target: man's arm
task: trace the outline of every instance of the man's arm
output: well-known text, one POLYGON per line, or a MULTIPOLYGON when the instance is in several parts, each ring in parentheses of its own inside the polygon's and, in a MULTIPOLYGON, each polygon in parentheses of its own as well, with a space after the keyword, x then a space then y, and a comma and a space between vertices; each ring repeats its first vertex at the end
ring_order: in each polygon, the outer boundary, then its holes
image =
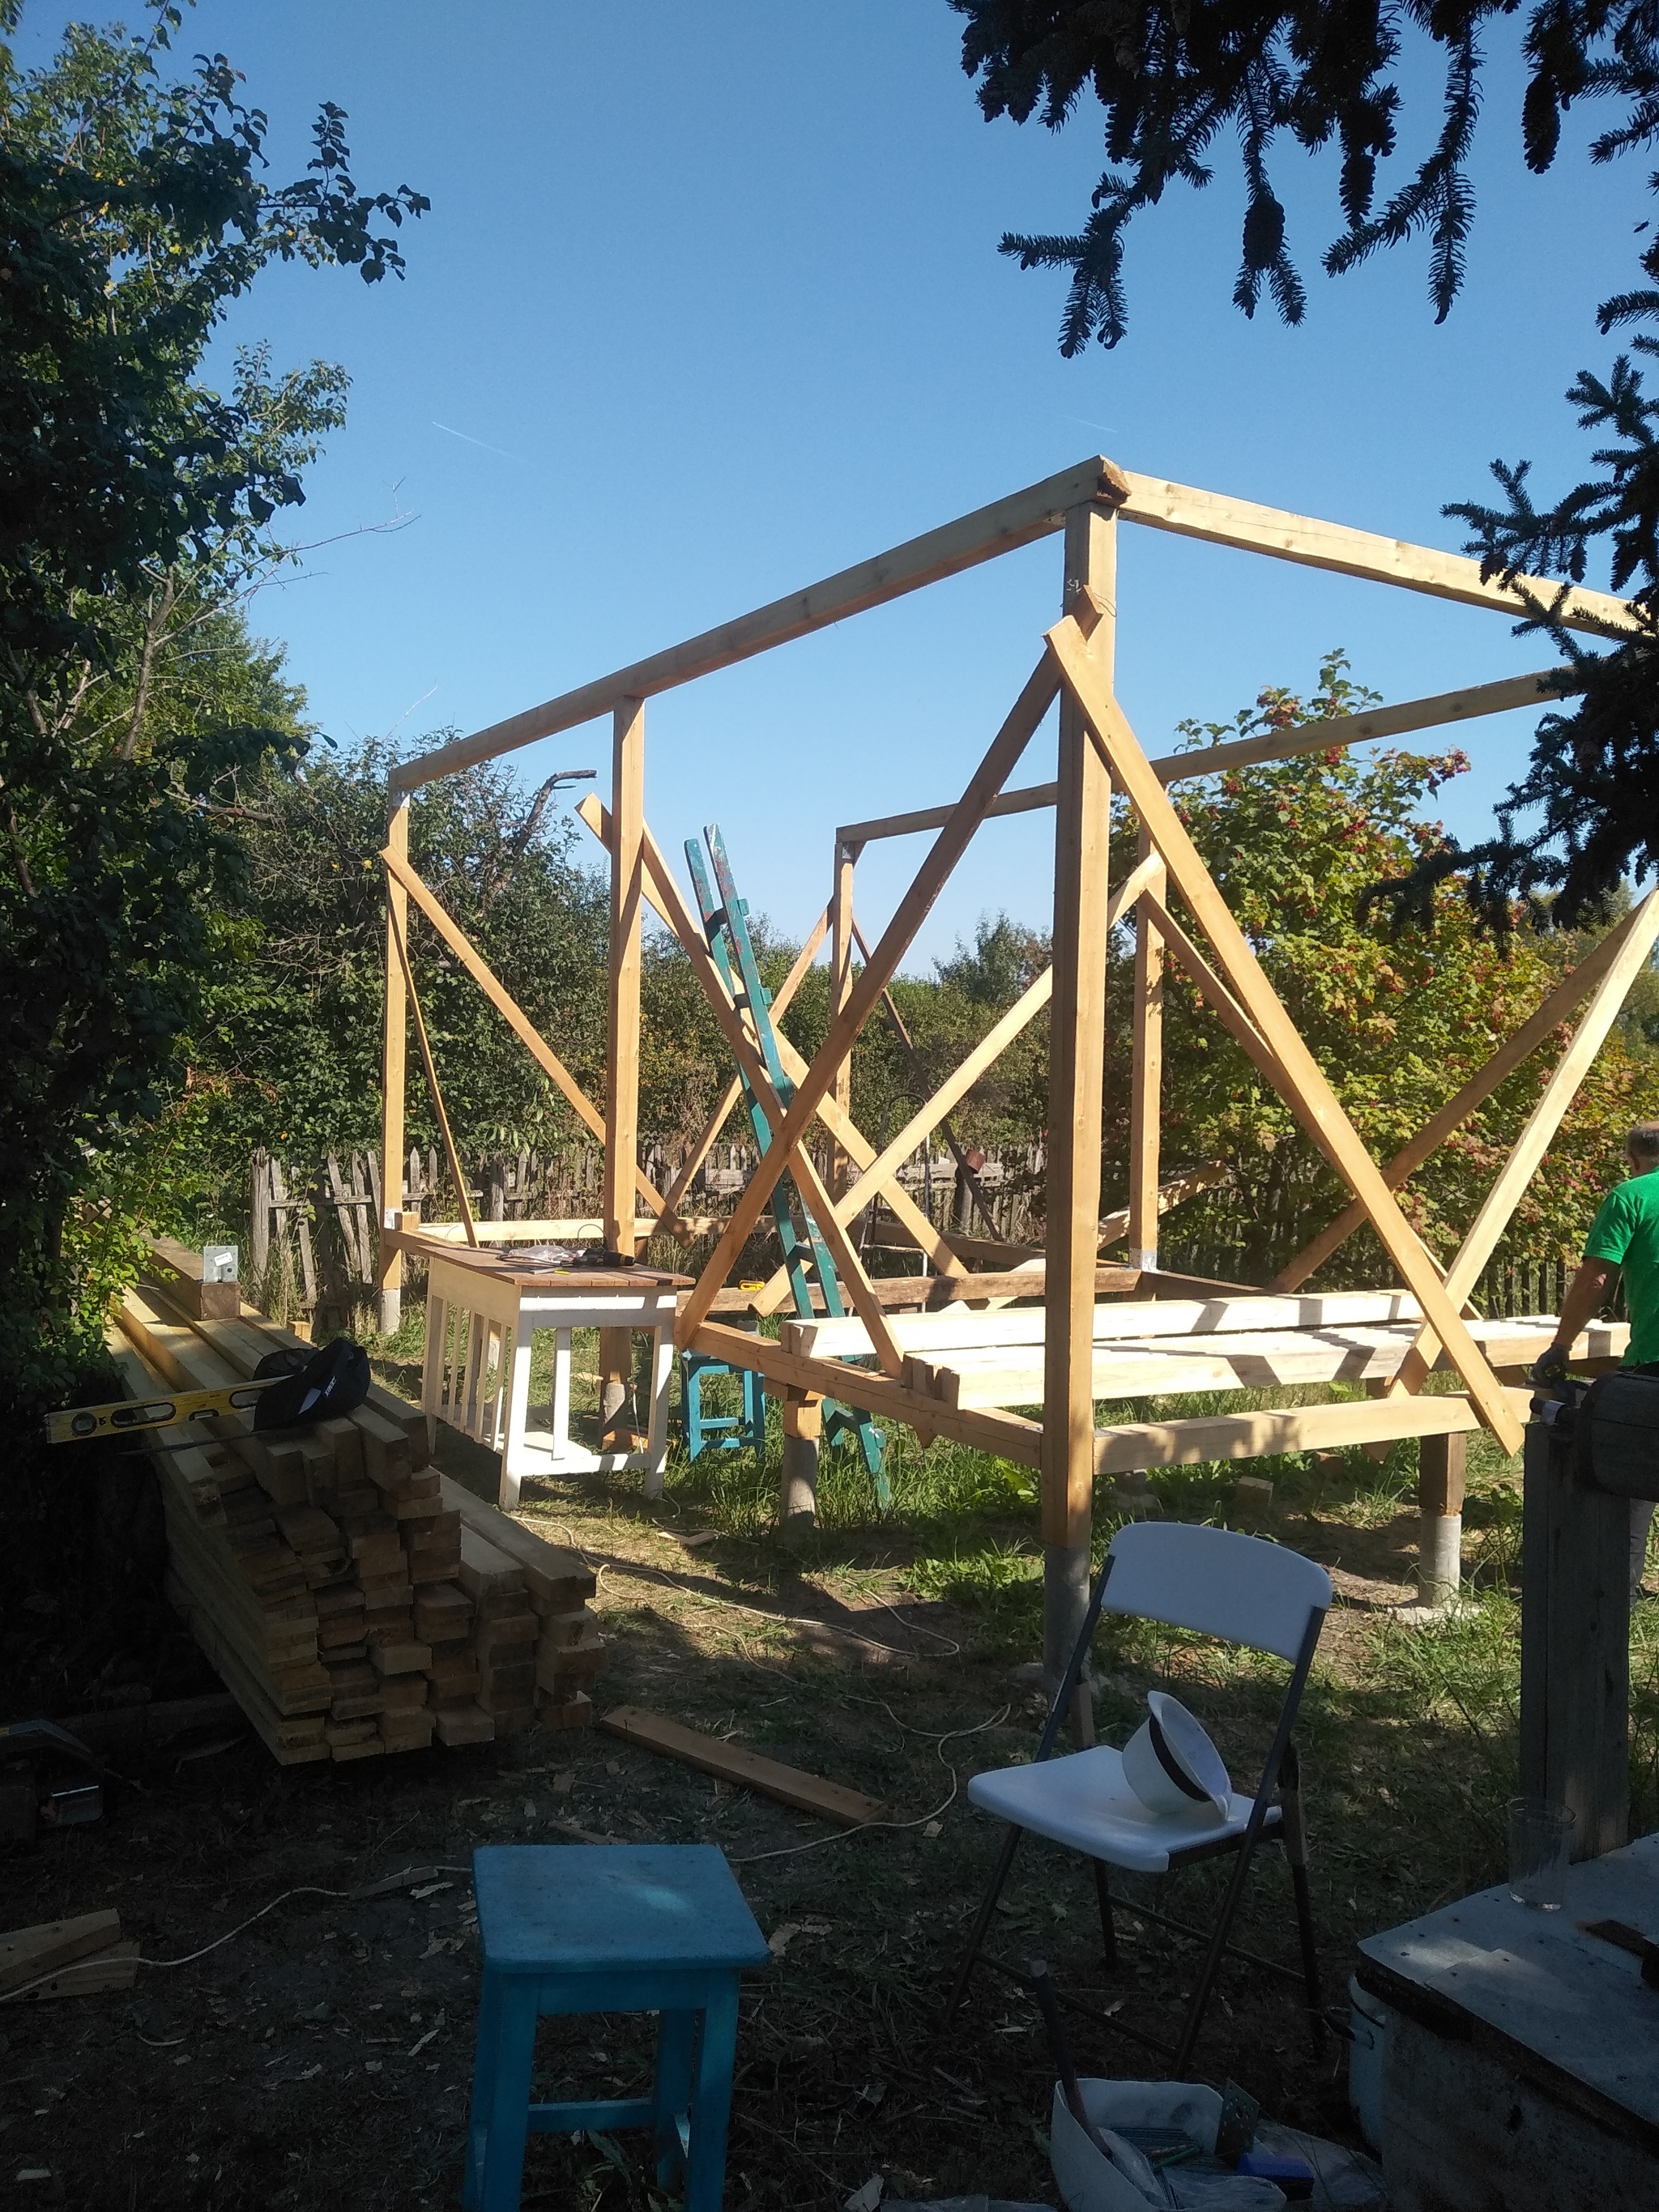
POLYGON ((1564 1299, 1555 1340, 1539 1363, 1540 1369, 1557 1362, 1564 1365, 1577 1337, 1601 1309, 1611 1281, 1620 1270, 1615 1261, 1588 1257, 1579 1267, 1564 1299))

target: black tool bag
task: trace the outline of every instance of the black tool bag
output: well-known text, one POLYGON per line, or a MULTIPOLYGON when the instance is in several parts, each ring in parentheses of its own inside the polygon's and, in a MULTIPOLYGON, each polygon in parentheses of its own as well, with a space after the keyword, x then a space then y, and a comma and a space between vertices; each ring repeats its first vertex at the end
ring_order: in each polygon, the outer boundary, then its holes
POLYGON ((1659 1499, 1659 1364, 1617 1370, 1592 1382, 1577 1407, 1572 1431, 1574 1479, 1577 1484, 1638 1499, 1659 1499))
POLYGON ((256 1368, 254 1380, 275 1376, 283 1378, 260 1394, 254 1408, 254 1432, 301 1427, 349 1413, 365 1403, 371 1379, 367 1352, 349 1338, 341 1338, 309 1353, 289 1347, 267 1355, 256 1368))

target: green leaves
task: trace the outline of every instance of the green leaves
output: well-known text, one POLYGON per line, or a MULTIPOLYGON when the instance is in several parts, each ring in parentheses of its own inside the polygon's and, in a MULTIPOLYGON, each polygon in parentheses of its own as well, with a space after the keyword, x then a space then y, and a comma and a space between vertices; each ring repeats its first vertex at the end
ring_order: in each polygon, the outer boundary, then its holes
POLYGON ((181 15, 155 6, 147 38, 71 25, 47 66, 24 73, 0 46, 0 953, 8 984, 0 1003, 0 1367, 15 1391, 41 1344, 99 1337, 98 1275, 76 1239, 76 1207, 118 1159, 180 1088, 183 1039, 196 1023, 248 870, 233 825, 236 780, 263 772, 280 782, 307 743, 301 701, 229 610, 287 554, 272 526, 303 499, 302 472, 343 414, 344 373, 324 363, 276 374, 264 349, 243 351, 228 395, 200 380, 202 355, 228 307, 277 257, 353 265, 371 279, 403 270, 395 233, 427 204, 413 191, 362 194, 350 177, 341 111, 325 109, 311 171, 286 188, 263 180, 266 117, 239 99, 239 75, 221 54, 169 82, 157 67, 181 15))

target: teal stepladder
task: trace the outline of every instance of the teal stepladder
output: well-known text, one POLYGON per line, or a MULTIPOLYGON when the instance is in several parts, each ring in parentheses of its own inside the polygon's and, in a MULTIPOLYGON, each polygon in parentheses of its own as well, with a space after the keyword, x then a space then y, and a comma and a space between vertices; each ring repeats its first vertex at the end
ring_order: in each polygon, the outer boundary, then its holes
MULTIPOLYGON (((771 997, 761 979, 749 928, 747 903, 738 896, 718 825, 704 830, 714 879, 694 839, 684 847, 711 957, 740 1015, 746 1018, 774 1092, 786 1108, 795 1093, 782 1066, 770 1012, 771 997)), ((798 1234, 782 1180, 774 1186, 771 1202, 775 1228, 797 1315, 809 1320, 813 1315, 812 1278, 827 1315, 839 1318, 844 1312, 836 1272, 817 1224, 804 1204, 798 1234)), ((884 1467, 884 1438, 866 1412, 824 1401, 823 1438, 827 1445, 849 1436, 860 1449, 881 1510, 890 1507, 892 1490, 884 1467)), ((758 1149, 769 1151, 773 1136, 767 1115, 741 1069, 743 1091, 758 1149)))
POLYGON ((464 2192, 467 2212, 517 2212, 528 2133, 647 2128, 655 2134, 658 2185, 671 2188, 684 2172, 685 2212, 720 2212, 734 2064, 739 1973, 768 1960, 768 1948, 720 1850, 710 1845, 683 1846, 501 1846, 474 1852, 474 1875, 483 1966, 464 2192), (638 2099, 536 2104, 530 2099, 536 2025, 541 2014, 656 2011, 659 2015, 653 2094, 638 2099))

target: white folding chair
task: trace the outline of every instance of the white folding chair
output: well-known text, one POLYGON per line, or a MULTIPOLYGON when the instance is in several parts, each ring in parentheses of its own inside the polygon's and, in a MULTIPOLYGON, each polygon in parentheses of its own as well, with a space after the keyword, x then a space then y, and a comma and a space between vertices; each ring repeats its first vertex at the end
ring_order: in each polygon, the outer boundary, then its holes
MULTIPOLYGON (((1230 1852, 1236 1860, 1217 1925, 1206 1932, 1136 1904, 1135 1914, 1208 1944, 1178 2043, 1171 2048, 1115 2016, 1109 2024, 1172 2056, 1175 2075, 1185 2075, 1224 1951, 1302 1984, 1316 2043, 1322 2037, 1323 2021, 1292 1729, 1333 1589, 1325 1570, 1290 1549, 1222 1528, 1150 1521, 1126 1525, 1114 1538, 1033 1763, 975 1776, 968 1785, 970 1802, 1011 1824, 947 2008, 948 2019, 961 2002, 1022 1836, 1029 1831, 1080 1853, 1092 1863, 1108 1969, 1117 1964, 1108 1867, 1154 1877, 1230 1852), (1233 1794, 1224 1819, 1207 1800, 1178 1814, 1150 1811, 1126 1782, 1121 1753, 1103 1745, 1057 1758, 1053 1755, 1102 1611, 1145 1618, 1278 1656, 1292 1665, 1273 1738, 1255 1797, 1233 1794), (1302 1959, 1301 1972, 1231 1944, 1229 1935, 1256 1845, 1264 1834, 1282 1843, 1290 1866, 1302 1959)), ((983 1963, 1012 1972, 988 1955, 983 1963)))

